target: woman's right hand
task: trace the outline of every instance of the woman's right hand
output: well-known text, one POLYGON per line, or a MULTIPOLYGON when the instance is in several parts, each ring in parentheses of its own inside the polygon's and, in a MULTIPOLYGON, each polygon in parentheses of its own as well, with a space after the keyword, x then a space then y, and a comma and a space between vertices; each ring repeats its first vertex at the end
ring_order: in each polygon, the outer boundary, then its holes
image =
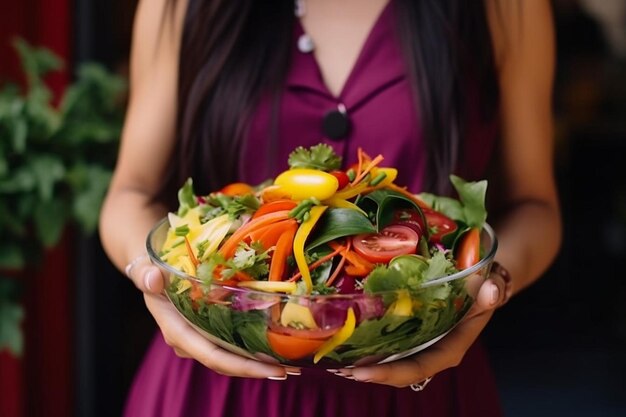
POLYGON ((195 359, 205 366, 220 374, 231 376, 254 378, 285 379, 287 369, 280 366, 267 364, 231 353, 210 342, 190 326, 181 316, 170 301, 163 294, 165 280, 159 269, 150 263, 146 255, 137 260, 133 266, 127 269, 127 274, 133 282, 144 294, 144 300, 150 312, 156 321, 163 335, 165 341, 179 357, 195 359))

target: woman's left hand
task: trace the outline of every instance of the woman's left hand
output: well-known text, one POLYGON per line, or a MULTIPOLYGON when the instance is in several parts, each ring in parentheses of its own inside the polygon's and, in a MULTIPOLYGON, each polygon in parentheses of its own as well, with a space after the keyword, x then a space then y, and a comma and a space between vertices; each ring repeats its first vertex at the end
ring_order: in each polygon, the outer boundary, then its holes
POLYGON ((359 381, 376 383, 399 387, 407 387, 413 384, 417 384, 429 378, 446 369, 459 365, 466 352, 478 337, 490 319, 496 307, 500 306, 507 298, 508 289, 504 279, 498 274, 493 273, 481 286, 475 303, 465 319, 451 332, 441 340, 424 351, 408 358, 384 364, 344 369, 340 369, 340 375, 359 381))

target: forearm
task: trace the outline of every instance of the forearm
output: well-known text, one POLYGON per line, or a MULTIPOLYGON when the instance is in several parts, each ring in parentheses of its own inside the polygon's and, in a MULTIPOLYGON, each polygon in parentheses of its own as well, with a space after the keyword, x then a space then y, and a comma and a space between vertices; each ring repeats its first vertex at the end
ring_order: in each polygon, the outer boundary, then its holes
POLYGON ((499 244, 496 260, 508 270, 512 278, 514 294, 529 286, 543 274, 555 258, 561 243, 561 223, 558 205, 547 201, 537 200, 526 200, 510 206, 502 215, 497 217, 494 224, 499 244))
POLYGON ((104 249, 111 260, 118 269, 122 270, 129 262, 145 252, 145 244, 147 235, 158 219, 162 218, 167 212, 163 205, 153 202, 150 195, 138 188, 120 186, 112 189, 107 196, 103 208, 100 220, 100 234, 104 249))

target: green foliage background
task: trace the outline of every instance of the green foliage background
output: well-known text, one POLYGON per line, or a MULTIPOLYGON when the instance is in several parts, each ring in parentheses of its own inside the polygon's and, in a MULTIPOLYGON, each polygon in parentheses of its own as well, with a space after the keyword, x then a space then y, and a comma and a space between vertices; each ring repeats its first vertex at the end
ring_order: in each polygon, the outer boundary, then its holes
POLYGON ((0 88, 0 350, 7 348, 17 354, 21 351, 22 340, 19 325, 23 315, 19 301, 19 282, 2 276, 2 271, 18 271, 38 263, 45 248, 57 244, 67 226, 71 225, 87 234, 95 232, 102 202, 111 177, 116 157, 123 119, 126 84, 123 78, 107 71, 103 66, 93 63, 82 64, 78 69, 75 80, 57 101, 44 82, 44 75, 62 68, 62 61, 47 49, 34 47, 21 40, 15 40, 14 45, 20 58, 27 83, 26 90, 12 84, 0 88))

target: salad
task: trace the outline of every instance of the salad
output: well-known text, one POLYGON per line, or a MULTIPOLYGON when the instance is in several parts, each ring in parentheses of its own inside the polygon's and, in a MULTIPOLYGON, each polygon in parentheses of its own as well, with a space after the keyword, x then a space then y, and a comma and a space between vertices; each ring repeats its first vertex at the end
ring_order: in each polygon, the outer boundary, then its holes
POLYGON ((153 261, 165 267, 169 281, 166 287, 167 296, 186 319, 204 334, 219 340, 221 345, 257 358, 292 365, 329 367, 374 362, 407 355, 440 338, 458 322, 472 305, 473 297, 469 277, 484 279, 495 253, 495 236, 485 223, 487 214, 485 208, 486 181, 468 182, 453 175, 450 179, 459 199, 425 193, 415 195, 395 183, 398 172, 394 167, 383 167, 384 156, 371 157, 359 148, 358 163, 342 171, 342 160, 329 145, 320 144, 307 149, 299 147, 289 155, 289 168, 272 181, 256 186, 236 182, 208 195, 195 195, 191 178, 178 190, 179 210, 170 214, 160 227, 168 229, 159 243, 149 240, 149 253, 156 254, 153 261), (486 231, 491 231, 489 242, 483 242, 486 231))

